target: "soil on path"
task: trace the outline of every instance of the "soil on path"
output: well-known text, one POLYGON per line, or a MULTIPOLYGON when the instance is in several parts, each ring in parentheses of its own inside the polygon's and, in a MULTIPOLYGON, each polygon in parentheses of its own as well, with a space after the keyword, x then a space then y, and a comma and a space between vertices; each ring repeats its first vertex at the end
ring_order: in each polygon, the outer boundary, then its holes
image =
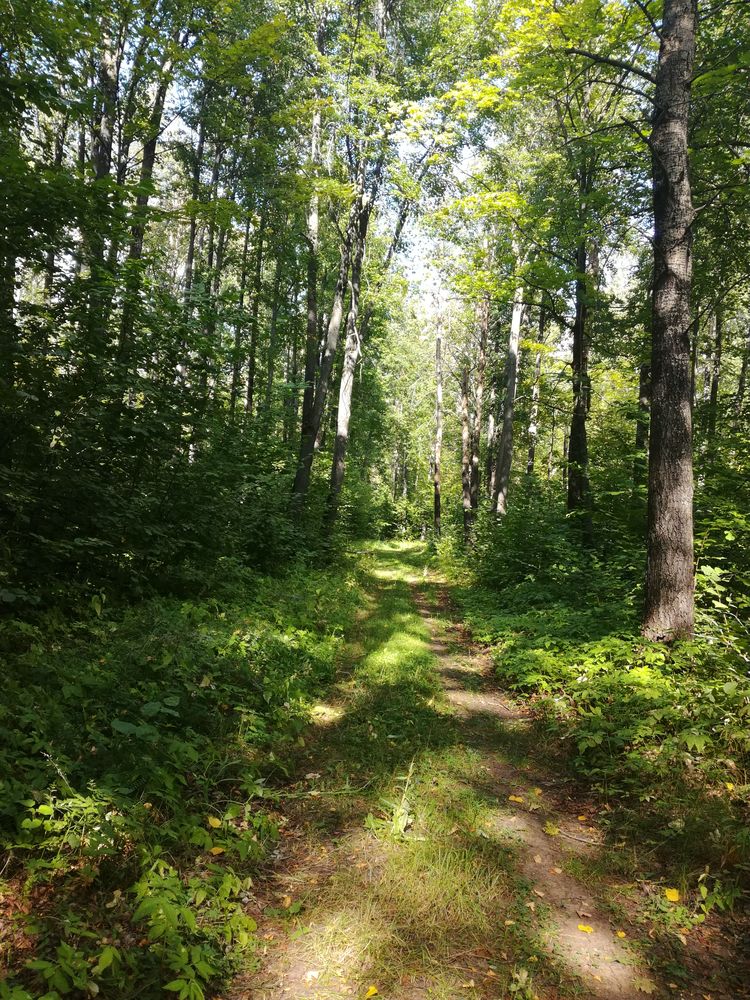
POLYGON ((391 547, 378 550, 372 572, 372 604, 357 628, 358 642, 350 650, 351 669, 330 701, 318 707, 318 723, 282 797, 280 845, 252 903, 262 947, 260 969, 237 980, 226 1000, 326 1000, 378 996, 400 1000, 473 998, 640 1000, 650 995, 721 1000, 711 966, 690 986, 662 981, 651 971, 648 936, 628 922, 628 908, 612 887, 584 876, 602 847, 599 833, 557 775, 534 766, 513 747, 522 746, 529 722, 524 711, 498 690, 487 658, 453 620, 447 591, 427 576, 419 547, 391 547))

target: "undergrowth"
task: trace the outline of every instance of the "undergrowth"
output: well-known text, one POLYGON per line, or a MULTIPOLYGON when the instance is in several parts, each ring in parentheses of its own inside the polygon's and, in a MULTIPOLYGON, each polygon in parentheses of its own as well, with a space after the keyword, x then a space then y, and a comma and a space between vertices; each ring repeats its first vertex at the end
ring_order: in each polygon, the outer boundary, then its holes
POLYGON ((187 600, 159 598, 116 612, 99 598, 74 620, 50 611, 33 620, 5 620, 0 627, 0 648, 6 665, 0 703, 0 819, 5 856, 0 883, 0 925, 4 927, 0 995, 4 1000, 57 999, 63 996, 157 997, 166 990, 181 998, 200 999, 242 962, 252 962, 255 925, 243 908, 255 868, 277 836, 268 788, 260 775, 283 763, 284 746, 300 741, 313 695, 331 680, 344 630, 362 599, 353 563, 322 572, 299 568, 274 578, 250 573, 228 563, 209 597, 187 600))
POLYGON ((750 870, 750 772, 750 637, 743 621, 747 606, 742 581, 727 579, 720 554, 705 545, 698 571, 698 634, 694 640, 667 645, 646 642, 639 633, 641 551, 619 540, 617 560, 605 545, 587 552, 581 547, 573 526, 553 512, 534 506, 513 510, 501 525, 478 525, 475 545, 467 555, 451 544, 442 545, 441 560, 455 584, 454 595, 475 640, 490 647, 502 684, 533 699, 536 745, 556 757, 603 798, 613 844, 628 839, 678 872, 685 889, 698 895, 717 879, 726 886, 722 899, 731 902, 737 892, 725 885, 746 883, 750 870))

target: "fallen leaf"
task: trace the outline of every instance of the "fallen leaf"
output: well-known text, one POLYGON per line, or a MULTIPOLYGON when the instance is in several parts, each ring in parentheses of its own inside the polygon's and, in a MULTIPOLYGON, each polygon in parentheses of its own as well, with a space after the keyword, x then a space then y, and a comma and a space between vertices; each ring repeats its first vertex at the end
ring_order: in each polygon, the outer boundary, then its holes
POLYGON ((222 854, 225 850, 225 847, 215 846, 210 849, 210 853, 215 856, 222 854))
POLYGON ((467 989, 471 989, 475 988, 475 981, 472 979, 465 983, 462 984, 462 988, 467 989))
POLYGON ((543 832, 549 836, 555 836, 559 835, 560 831, 558 827, 550 821, 544 823, 543 832))
POLYGON ((538 897, 543 898, 545 897, 545 893, 543 891, 536 889, 532 890, 538 897))
POLYGON ((621 930, 616 930, 616 935, 617 937, 622 939, 626 938, 626 934, 625 932, 621 930))
POLYGON ((540 864, 542 863, 542 856, 538 854, 536 856, 535 854, 534 859, 533 859, 535 863, 540 864))
POLYGON ((589 934, 593 932, 593 927, 589 925, 583 924, 578 924, 578 930, 585 933, 589 934))
POLYGON ((319 790, 315 789, 309 791, 309 793, 308 793, 310 797, 319 797, 321 794, 319 790))
POLYGON ((365 994, 365 998, 370 998, 379 995, 378 989, 375 985, 371 985, 365 994))
POLYGON ((633 978, 633 984, 639 991, 650 995, 657 992, 657 987, 652 981, 644 977, 638 976, 633 978))
POLYGON ((533 794, 539 797, 542 793, 542 789, 537 787, 533 788, 533 794))
POLYGON ((292 904, 293 901, 291 895, 284 895, 282 902, 282 908, 288 909, 292 904))
POLYGON ((321 774, 318 772, 310 772, 305 775, 305 780, 312 780, 320 778, 321 774))
POLYGON ((578 819, 580 822, 584 822, 587 820, 587 816, 585 815, 580 815, 579 814, 578 819))
POLYGON ((554 867, 549 870, 549 872, 558 875, 562 874, 563 870, 562 868, 558 867, 554 867))
POLYGON ((306 982, 310 983, 318 979, 320 975, 319 970, 310 970, 305 974, 305 978, 306 982))
POLYGON ((505 926, 511 926, 515 924, 515 920, 507 919, 503 922, 505 926))
POLYGON ((527 901, 524 905, 532 911, 535 911, 535 903, 532 901, 527 901))
POLYGON ((677 888, 665 888, 664 893, 667 900, 673 903, 679 902, 680 898, 680 894, 677 888))
POLYGON ((221 827, 221 820, 214 816, 208 816, 208 824, 210 827, 215 829, 221 827))
POLYGON ((733 791, 735 786, 733 782, 727 782, 726 781, 725 786, 728 791, 733 791))
POLYGON ((516 795, 509 795, 509 801, 522 804, 525 800, 521 797, 516 795))

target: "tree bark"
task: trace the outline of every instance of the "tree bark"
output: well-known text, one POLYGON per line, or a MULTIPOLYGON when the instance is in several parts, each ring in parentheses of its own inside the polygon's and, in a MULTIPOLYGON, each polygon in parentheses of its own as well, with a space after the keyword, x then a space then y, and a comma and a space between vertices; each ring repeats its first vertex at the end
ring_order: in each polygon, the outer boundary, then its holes
POLYGON ((240 273, 239 295, 237 309, 237 317, 235 325, 232 361, 232 374, 230 390, 230 417, 234 419, 240 391, 240 385, 243 331, 244 321, 244 302, 247 278, 248 250, 249 244, 250 221, 248 217, 245 227, 240 273))
POLYGON ((652 304, 652 406, 649 471, 646 590, 643 632, 648 639, 667 641, 691 635, 694 627, 693 490, 690 353, 690 299, 692 272, 691 229, 694 215, 689 174, 688 136, 691 82, 695 53, 696 9, 694 0, 665 0, 659 57, 656 74, 655 103, 651 136, 654 226, 654 284, 652 304))
MULTIPOLYGON (((542 360, 542 352, 540 348, 536 350, 529 425, 528 431, 529 445, 526 472, 529 477, 534 474, 536 448, 538 437, 538 422, 542 360)), ((539 344, 543 344, 545 337, 546 313, 543 305, 540 305, 539 320, 539 344)))
POLYGON ((649 414, 651 402, 651 370, 650 363, 644 361, 639 370, 638 410, 636 419, 635 442, 635 455, 633 463, 633 482, 635 487, 641 487, 646 480, 649 430, 649 414))
POLYGON ((707 434, 709 453, 713 453, 716 430, 723 344, 723 308, 720 304, 716 309, 714 319, 714 342, 711 363, 711 370, 707 434))
POLYGON ((500 517, 504 516, 507 510, 507 500, 513 456, 513 422, 517 382, 521 326, 524 308, 523 303, 523 288, 519 285, 514 295, 505 371, 505 381, 502 418, 492 509, 500 517))
POLYGON ((478 357, 475 393, 475 403, 473 419, 471 442, 471 505, 473 510, 477 510, 479 504, 480 478, 480 453, 484 387, 486 364, 487 341, 489 332, 490 302, 489 292, 484 293, 480 307, 478 357))
POLYGON ((339 389, 336 434, 334 446, 326 520, 328 533, 333 527, 337 517, 340 497, 344 479, 346 454, 349 437, 354 379, 357 364, 361 356, 361 341, 358 329, 358 321, 362 266, 370 212, 361 213, 352 263, 350 287, 350 304, 347 318, 345 350, 339 389))
POLYGON ((433 473, 433 525, 435 537, 439 539, 441 535, 441 461, 443 430, 443 378, 442 355, 442 318, 438 315, 436 329, 435 366, 436 380, 435 437, 433 473))
POLYGON ((258 239, 255 256, 255 269, 253 287, 253 297, 250 320, 250 338, 245 403, 245 416, 252 417, 254 403, 257 350, 259 330, 259 317, 262 287, 263 253, 266 223, 267 219, 267 207, 265 202, 262 207, 258 232, 258 239))
POLYGON ((469 404, 469 366, 467 361, 463 369, 461 383, 461 414, 462 436, 462 475, 463 536, 465 545, 470 541, 473 521, 473 513, 471 501, 471 456, 469 404))
MULTIPOLYGON (((293 501, 297 514, 302 510, 308 493, 316 440, 320 428, 326 401, 334 357, 337 349, 343 317, 345 297, 355 229, 362 206, 363 192, 352 204, 347 229, 341 249, 338 275, 331 312, 328 320, 325 343, 309 421, 302 429, 299 458, 293 488, 293 501)), ((310 328, 308 324, 308 339, 310 335, 310 328)))
POLYGON ((588 256, 585 241, 580 241, 577 252, 575 299, 575 317, 573 327, 573 355, 572 362, 573 408, 568 447, 567 509, 578 516, 583 540, 590 543, 592 534, 591 511, 591 494, 588 473, 588 453, 587 420, 590 403, 590 382, 588 372, 589 344, 588 327, 588 297, 587 276, 588 256))

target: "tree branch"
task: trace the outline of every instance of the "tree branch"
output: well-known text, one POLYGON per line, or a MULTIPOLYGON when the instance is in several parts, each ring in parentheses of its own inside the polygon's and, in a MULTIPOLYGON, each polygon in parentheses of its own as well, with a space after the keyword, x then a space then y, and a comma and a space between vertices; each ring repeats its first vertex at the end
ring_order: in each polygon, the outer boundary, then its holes
POLYGON ((656 83, 655 77, 650 73, 625 61, 601 55, 577 48, 567 48, 563 50, 566 54, 573 55, 578 55, 590 59, 596 63, 607 65, 632 73, 646 80, 652 84, 656 83))

